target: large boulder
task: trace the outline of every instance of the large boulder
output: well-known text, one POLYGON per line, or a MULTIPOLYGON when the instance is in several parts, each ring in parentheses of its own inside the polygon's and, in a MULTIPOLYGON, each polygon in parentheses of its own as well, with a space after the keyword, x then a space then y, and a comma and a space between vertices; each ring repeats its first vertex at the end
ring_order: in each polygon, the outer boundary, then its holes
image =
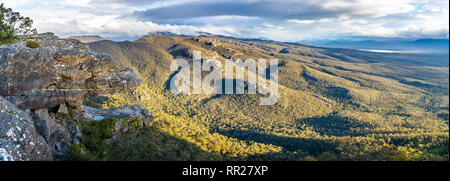
POLYGON ((135 118, 152 117, 152 114, 146 109, 139 105, 131 105, 129 106, 119 107, 108 109, 99 109, 87 106, 84 107, 84 113, 81 115, 88 120, 105 119, 124 119, 135 118))
POLYGON ((150 111, 144 108, 139 105, 128 105, 128 106, 112 108, 110 109, 99 109, 91 107, 85 106, 83 113, 79 115, 78 119, 86 122, 106 120, 110 120, 112 119, 119 120, 114 123, 114 132, 113 137, 117 136, 129 131, 135 130, 141 128, 150 126, 153 120, 153 116, 150 111))
POLYGON ((90 51, 87 44, 84 44, 77 40, 69 39, 61 39, 51 33, 45 33, 37 35, 19 37, 20 41, 0 45, 0 95, 4 97, 21 109, 29 109, 54 108, 67 103, 69 105, 75 107, 80 105, 82 100, 88 96, 95 96, 119 92, 128 90, 137 86, 142 82, 142 79, 132 70, 123 66, 111 56, 107 55, 99 55, 90 51), (39 42, 40 47, 36 48, 30 48, 26 46, 26 41, 34 41, 39 42))
POLYGON ((69 159, 70 155, 70 147, 75 144, 79 144, 79 139, 81 135, 79 128, 75 121, 69 117, 65 116, 61 113, 57 113, 49 112, 48 109, 39 109, 37 110, 31 111, 31 115, 35 118, 35 126, 38 133, 43 136, 45 140, 51 149, 52 150, 53 160, 60 161, 69 159))
POLYGON ((2 97, 0 95, 0 161, 16 161, 39 160, 52 160, 52 151, 42 136, 37 134, 31 117, 26 113, 22 111, 2 97))
POLYGON ((0 45, 0 97, 0 125, 0 160, 67 160, 70 155, 70 147, 75 144, 79 144, 80 131, 73 118, 79 115, 87 115, 97 113, 106 117, 117 118, 138 117, 149 113, 140 107, 134 106, 103 111, 99 110, 85 114, 81 103, 87 97, 127 91, 136 87, 143 81, 133 70, 123 66, 111 56, 95 54, 89 50, 88 45, 73 39, 60 39, 52 33, 43 33, 45 34, 18 36, 19 41, 0 45), (39 46, 35 46, 38 41, 39 46))
MULTIPOLYGON (((88 121, 93 121, 93 118, 124 119, 142 118, 146 124, 152 119, 148 111, 139 106, 130 106, 105 110, 89 108, 85 111, 82 102, 87 96, 97 96, 131 90, 139 85, 143 80, 132 70, 124 67, 117 61, 109 55, 99 55, 90 51, 87 45, 73 39, 62 39, 50 33, 22 36, 18 37, 20 41, 0 45, 0 96, 4 96, 0 100, 0 160, 67 160, 70 156, 70 149, 72 145, 80 143, 81 134, 75 119, 86 117, 88 121), (27 46, 31 41, 38 42, 40 46, 27 46)), ((122 131, 129 128, 127 123, 122 126, 118 126, 122 131)))

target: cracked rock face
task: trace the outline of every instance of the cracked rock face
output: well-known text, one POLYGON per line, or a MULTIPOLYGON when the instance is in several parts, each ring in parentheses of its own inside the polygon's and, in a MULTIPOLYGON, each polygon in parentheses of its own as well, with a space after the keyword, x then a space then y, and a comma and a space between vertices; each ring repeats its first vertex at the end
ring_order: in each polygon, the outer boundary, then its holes
POLYGON ((19 109, 14 105, 10 103, 2 97, 0 95, 0 161, 17 161, 40 160, 52 160, 52 150, 45 141, 43 137, 37 134, 31 117, 27 114, 19 109))
POLYGON ((36 35, 18 37, 23 40, 21 41, 0 45, 0 95, 4 97, 21 109, 30 109, 53 108, 66 103, 73 106, 80 105, 81 101, 88 96, 95 96, 119 92, 128 90, 137 86, 143 81, 133 70, 124 67, 112 57, 108 55, 99 55, 90 51, 87 45, 76 40, 62 39, 50 33, 36 35), (30 48, 26 47, 26 40, 32 40, 40 43, 40 48, 30 48))
MULTIPOLYGON (((99 55, 90 51, 87 45, 76 40, 62 39, 50 33, 22 36, 18 37, 20 41, 0 45, 0 161, 33 160, 67 160, 69 156, 70 146, 79 143, 80 132, 75 122, 70 118, 68 109, 66 105, 76 108, 82 108, 81 103, 88 96, 96 96, 131 90, 137 86, 143 81, 133 70, 124 67, 117 61, 109 55, 99 55), (27 41, 38 41, 41 47, 35 48, 26 47, 27 41), (55 116, 60 113, 60 118, 55 116), (57 113, 53 112, 58 109, 57 113)), ((136 114, 124 114, 135 110, 130 108, 118 113, 105 112, 115 116, 136 114)), ((138 109, 139 114, 148 113, 138 109)))

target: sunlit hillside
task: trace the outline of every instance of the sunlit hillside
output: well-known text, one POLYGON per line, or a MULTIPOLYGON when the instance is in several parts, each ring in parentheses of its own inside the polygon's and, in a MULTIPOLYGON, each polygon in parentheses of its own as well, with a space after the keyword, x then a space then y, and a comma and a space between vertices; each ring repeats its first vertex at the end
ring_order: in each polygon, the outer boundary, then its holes
POLYGON ((122 94, 117 94, 109 97, 109 101, 103 103, 104 108, 132 104, 140 104, 149 109, 155 117, 152 128, 125 134, 122 145, 131 145, 127 148, 121 146, 120 151, 114 150, 116 160, 122 158, 120 153, 134 152, 133 160, 229 160, 448 160, 449 80, 449 72, 448 55, 428 54, 395 54, 375 53, 344 49, 319 48, 300 44, 203 36, 197 37, 166 37, 158 36, 144 38, 131 42, 100 41, 88 44, 93 51, 110 54, 126 66, 130 67, 140 74, 144 81, 137 90, 122 94), (231 95, 174 95, 167 86, 173 73, 170 69, 170 63, 177 58, 183 58, 192 62, 193 51, 201 51, 203 59, 213 58, 223 61, 227 59, 279 59, 279 98, 277 104, 270 106, 258 105, 259 98, 266 96, 257 94, 231 95), (140 148, 153 147, 152 155, 164 154, 169 151, 174 154, 163 156, 151 156, 140 148), (161 134, 169 136, 172 139, 162 139, 161 134), (160 150, 156 145, 163 146, 160 150))

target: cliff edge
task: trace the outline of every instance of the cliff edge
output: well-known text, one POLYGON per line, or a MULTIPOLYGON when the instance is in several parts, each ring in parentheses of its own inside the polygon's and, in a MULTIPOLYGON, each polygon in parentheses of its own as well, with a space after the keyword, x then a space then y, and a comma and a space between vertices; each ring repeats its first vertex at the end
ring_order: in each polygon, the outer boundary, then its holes
POLYGON ((126 119, 132 117, 150 117, 150 113, 138 105, 108 110, 104 110, 83 106, 81 102, 89 96, 96 96, 127 91, 138 86, 143 80, 132 70, 123 66, 110 55, 97 54, 89 50, 88 45, 74 39, 66 39, 60 38, 51 33, 43 33, 45 34, 18 36, 19 41, 0 45, 0 160, 65 160, 69 158, 70 147, 74 144, 79 144, 80 131, 75 120, 92 121, 109 118, 113 119, 126 119))

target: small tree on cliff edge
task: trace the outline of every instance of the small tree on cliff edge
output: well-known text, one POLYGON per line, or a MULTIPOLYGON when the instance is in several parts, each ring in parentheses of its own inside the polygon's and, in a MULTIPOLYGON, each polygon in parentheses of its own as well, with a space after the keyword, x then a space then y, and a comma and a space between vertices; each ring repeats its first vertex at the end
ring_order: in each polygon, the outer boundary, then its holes
POLYGON ((15 12, 10 8, 6 8, 2 2, 0 5, 0 43, 12 41, 14 41, 14 36, 18 34, 34 34, 38 31, 34 28, 32 28, 33 21, 29 17, 25 17, 21 16, 19 12, 15 12))

